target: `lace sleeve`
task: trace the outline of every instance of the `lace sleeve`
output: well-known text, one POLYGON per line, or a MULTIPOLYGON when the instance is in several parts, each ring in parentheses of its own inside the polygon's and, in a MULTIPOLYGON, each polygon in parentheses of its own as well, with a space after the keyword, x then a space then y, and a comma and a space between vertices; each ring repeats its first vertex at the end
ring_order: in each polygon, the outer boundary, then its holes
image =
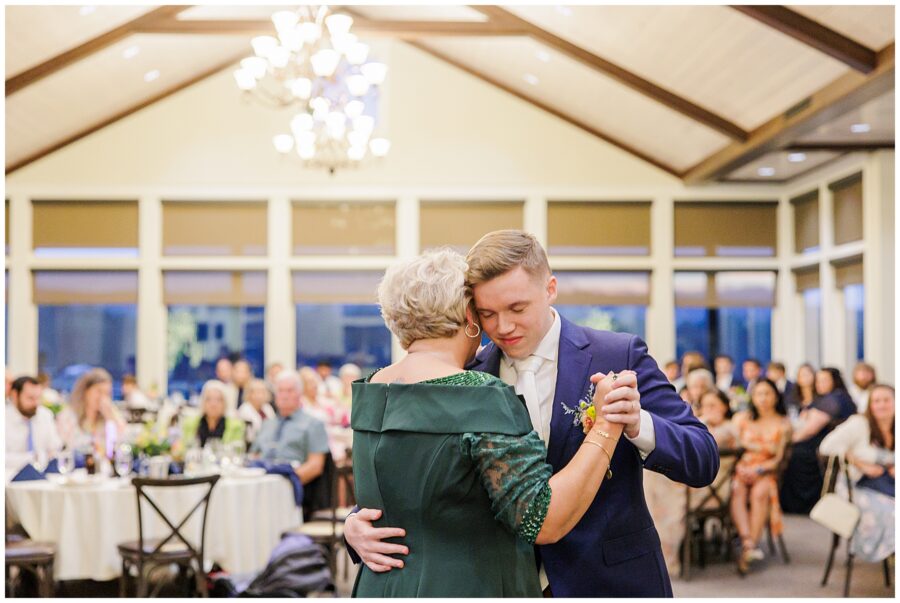
POLYGON ((463 454, 472 460, 491 501, 495 518, 508 529, 527 542, 533 544, 544 522, 551 498, 549 482, 552 472, 551 467, 545 462, 546 454, 543 442, 535 431, 523 437, 494 434, 463 434, 461 443, 463 454))

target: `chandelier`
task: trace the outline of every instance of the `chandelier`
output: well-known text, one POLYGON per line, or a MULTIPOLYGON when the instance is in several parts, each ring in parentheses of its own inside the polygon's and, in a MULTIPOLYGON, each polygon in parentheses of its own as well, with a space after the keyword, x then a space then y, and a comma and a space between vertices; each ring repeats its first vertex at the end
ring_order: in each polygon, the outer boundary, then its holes
POLYGON ((373 137, 379 106, 379 87, 385 80, 387 65, 367 60, 370 48, 349 31, 354 20, 348 15, 330 12, 327 6, 278 11, 271 16, 278 37, 264 35, 251 39, 253 55, 242 60, 233 77, 243 94, 273 108, 298 107, 289 124, 290 133, 277 134, 272 140, 276 151, 285 155, 294 150, 308 167, 324 167, 332 174, 339 168, 355 167, 368 157, 384 157, 390 149, 390 141, 383 137, 373 137))

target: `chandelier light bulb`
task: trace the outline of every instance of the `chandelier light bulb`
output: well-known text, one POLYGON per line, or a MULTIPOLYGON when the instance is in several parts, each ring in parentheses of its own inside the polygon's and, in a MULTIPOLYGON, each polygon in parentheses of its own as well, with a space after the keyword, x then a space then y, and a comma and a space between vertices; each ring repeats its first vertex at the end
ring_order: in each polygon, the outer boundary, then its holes
POLYGON ((314 144, 313 145, 303 146, 298 145, 297 150, 298 154, 302 159, 307 160, 312 159, 315 155, 316 150, 314 144))
POLYGON ((242 68, 235 71, 234 74, 235 79, 238 86, 241 90, 252 90, 256 85, 256 80, 251 72, 246 69, 242 68))
POLYGON ((279 32, 279 39, 281 40, 281 44, 291 52, 298 52, 302 49, 304 41, 301 33, 298 29, 292 28, 292 29, 279 32))
POLYGON ((353 161, 361 161, 364 157, 366 153, 366 147, 364 146, 356 147, 358 146, 352 146, 348 149, 347 154, 348 158, 353 161))
POLYGON ((337 35, 348 33, 353 22, 353 18, 348 15, 336 13, 325 18, 325 23, 331 36, 333 37, 337 35))
POLYGON ((271 17, 276 29, 279 33, 293 29, 297 24, 299 17, 294 11, 284 10, 273 13, 271 17))
POLYGON ((329 100, 321 96, 315 98, 311 100, 309 106, 313 109, 315 118, 324 120, 324 118, 328 111, 330 106, 329 100), (322 114, 320 119, 317 114, 322 114))
POLYGON ((265 76, 267 69, 267 60, 261 57, 256 56, 252 57, 247 57, 240 62, 242 68, 250 73, 257 80, 262 78, 265 76))
POLYGON ((374 118, 367 115, 363 115, 353 119, 353 129, 358 132, 363 133, 368 138, 371 134, 374 128, 374 118))
POLYGON ((355 99, 348 102, 345 106, 344 111, 347 116, 352 120, 358 117, 362 114, 365 109, 365 104, 359 100, 355 99))
POLYGON ((340 60, 340 54, 336 51, 332 49, 322 49, 315 53, 310 59, 315 75, 319 77, 329 77, 333 75, 337 67, 340 60))
POLYGON ((369 88, 370 84, 365 76, 356 74, 346 78, 347 87, 351 95, 358 97, 365 95, 369 88))
POLYGON ((275 68, 280 69, 286 67, 290 59, 291 52, 283 46, 278 45, 269 53, 268 59, 275 68))
POLYGON ((350 145, 354 147, 365 147, 368 137, 364 133, 354 130, 347 133, 347 139, 350 145))
POLYGON ((369 143, 369 147, 372 153, 376 157, 384 157, 389 152, 391 144, 389 140, 385 138, 374 138, 369 143))
POLYGON ((345 53, 347 60, 350 64, 355 66, 364 64, 369 54, 369 46, 361 42, 357 42, 345 51, 345 53))
POLYGON ((332 47, 339 53, 346 55, 351 48, 357 43, 358 39, 356 35, 351 33, 342 33, 344 34, 333 35, 331 38, 332 47))
POLYGON ((387 71, 387 67, 384 63, 371 62, 365 64, 360 68, 362 73, 372 85, 381 85, 385 79, 387 71))
POLYGON ((285 134, 280 134, 273 137, 273 143, 277 151, 278 152, 284 154, 290 152, 293 147, 294 141, 293 135, 285 134))
POLYGON ((322 31, 320 26, 314 22, 305 22, 300 25, 299 29, 301 36, 305 43, 309 44, 313 44, 321 37, 322 31))
POLYGON ((251 39, 251 45, 254 51, 255 55, 259 57, 268 58, 273 49, 278 46, 278 41, 275 37, 263 35, 265 36, 257 36, 251 39))
POLYGON ((298 149, 301 148, 314 147, 316 140, 316 133, 312 131, 296 132, 295 136, 298 149))
POLYGON ((310 98, 312 90, 312 81, 306 78, 298 78, 292 82, 290 88, 291 92, 294 96, 303 100, 306 100, 310 98))
POLYGON ((291 121, 290 126, 293 133, 297 136, 301 133, 311 131, 314 126, 313 116, 308 113, 298 113, 291 121))

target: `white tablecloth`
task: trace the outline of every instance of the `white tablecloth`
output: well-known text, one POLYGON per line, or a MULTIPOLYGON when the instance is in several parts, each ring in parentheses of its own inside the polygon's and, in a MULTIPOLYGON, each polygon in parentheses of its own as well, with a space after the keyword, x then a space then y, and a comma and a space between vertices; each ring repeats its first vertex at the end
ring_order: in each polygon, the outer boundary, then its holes
MULTIPOLYGON (((60 485, 51 481, 9 482, 6 487, 6 504, 9 512, 20 521, 33 540, 57 543, 58 548, 54 574, 57 580, 82 579, 109 580, 121 575, 121 560, 117 548, 117 544, 138 538, 136 492, 127 480, 110 478, 83 485, 60 485)), ((218 562, 225 570, 237 574, 262 570, 283 531, 301 524, 301 512, 295 505, 290 482, 281 475, 266 475, 249 477, 222 477, 216 485, 210 500, 206 530, 206 560, 218 562)), ((151 490, 150 495, 176 526, 201 497, 207 486, 151 490)), ((146 537, 164 537, 170 531, 145 502, 142 509, 146 537)), ((199 544, 199 512, 181 531, 195 545, 199 544)))

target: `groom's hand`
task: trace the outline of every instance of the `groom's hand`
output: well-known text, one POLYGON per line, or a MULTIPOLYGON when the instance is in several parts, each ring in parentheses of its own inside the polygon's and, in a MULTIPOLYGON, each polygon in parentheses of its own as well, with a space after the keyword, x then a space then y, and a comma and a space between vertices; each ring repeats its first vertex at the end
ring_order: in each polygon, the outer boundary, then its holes
POLYGON ((393 567, 401 568, 405 565, 402 560, 387 556, 393 554, 408 555, 408 548, 404 545, 381 542, 385 539, 406 536, 405 530, 401 528, 375 528, 371 523, 381 517, 382 511, 377 509, 368 509, 364 508, 346 518, 344 526, 344 536, 348 544, 354 549, 365 564, 374 572, 383 572, 390 571, 393 567))
POLYGON ((599 409, 604 418, 611 423, 619 423, 624 425, 624 434, 630 439, 636 438, 640 432, 641 416, 640 393, 637 386, 637 377, 634 371, 627 370, 619 373, 612 390, 605 397, 605 404, 599 409))

